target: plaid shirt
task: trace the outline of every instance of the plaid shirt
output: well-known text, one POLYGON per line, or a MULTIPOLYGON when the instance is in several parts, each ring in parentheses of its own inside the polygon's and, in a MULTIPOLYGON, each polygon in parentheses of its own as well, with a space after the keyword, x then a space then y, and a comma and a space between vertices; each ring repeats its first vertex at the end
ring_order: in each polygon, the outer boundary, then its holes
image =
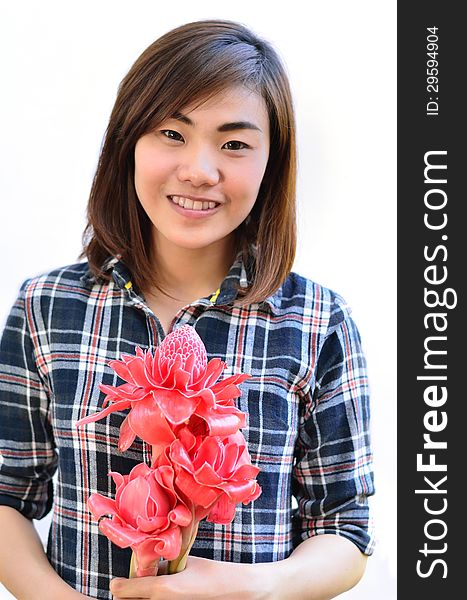
MULTIPOLYGON (((208 358, 219 357, 229 365, 224 377, 241 372, 252 374, 242 385, 237 407, 248 414, 248 427, 243 430, 253 463, 261 469, 257 479, 263 491, 260 497, 248 506, 239 505, 233 522, 227 526, 202 522, 191 554, 224 561, 249 562, 277 561, 286 558, 303 539, 328 532, 349 538, 366 554, 372 554, 374 543, 367 497, 374 492, 369 431, 368 383, 359 334, 342 296, 292 272, 277 292, 263 302, 242 308, 232 306, 237 284, 246 285, 251 271, 244 266, 239 253, 222 285, 217 299, 202 298, 178 311, 174 326, 193 325, 207 347, 208 358)), ((130 284, 130 275, 123 263, 113 259, 107 264, 113 275, 110 283, 100 284, 91 277, 86 263, 74 264, 24 282, 6 324, 0 347, 0 388, 2 411, 0 422, 0 503, 14 507, 30 519, 39 519, 53 509, 47 552, 52 565, 64 580, 82 593, 98 598, 110 598, 109 579, 128 574, 131 550, 118 548, 99 532, 85 505, 89 494, 96 491, 113 498, 115 490, 108 471, 128 473, 135 464, 150 458, 149 448, 139 439, 122 455, 116 447, 124 412, 118 412, 92 425, 76 430, 75 421, 100 409, 104 395, 99 389, 99 383, 115 385, 121 382, 107 363, 125 353, 133 354, 136 346, 154 349, 165 335, 157 318, 130 284)))

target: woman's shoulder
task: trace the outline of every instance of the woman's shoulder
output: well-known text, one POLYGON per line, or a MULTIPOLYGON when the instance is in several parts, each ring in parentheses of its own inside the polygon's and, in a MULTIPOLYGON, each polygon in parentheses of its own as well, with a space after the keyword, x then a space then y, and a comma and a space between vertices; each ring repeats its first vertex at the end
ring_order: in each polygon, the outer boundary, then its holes
POLYGON ((351 308, 343 296, 335 290, 296 272, 291 271, 279 290, 281 310, 287 311, 300 312, 305 316, 309 318, 319 319, 320 322, 326 323, 326 328, 332 328, 337 327, 340 323, 348 318, 351 313, 351 308))
POLYGON ((29 327, 40 327, 45 331, 48 323, 65 323, 86 313, 86 309, 90 301, 96 297, 96 288, 92 281, 91 273, 87 262, 78 262, 38 273, 22 280, 7 318, 13 319, 13 324, 18 319, 26 318, 29 327))
POLYGON ((49 295, 52 291, 73 294, 74 292, 83 293, 88 289, 93 280, 89 267, 88 262, 84 261, 66 265, 61 267, 54 268, 29 277, 22 282, 21 287, 21 292, 29 296, 34 295, 49 295))

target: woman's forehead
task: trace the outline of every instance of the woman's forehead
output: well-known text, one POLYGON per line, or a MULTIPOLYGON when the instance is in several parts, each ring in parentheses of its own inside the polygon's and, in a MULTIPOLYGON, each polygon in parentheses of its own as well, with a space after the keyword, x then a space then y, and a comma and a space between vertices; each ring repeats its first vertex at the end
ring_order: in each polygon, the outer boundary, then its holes
POLYGON ((257 110, 266 109, 266 104, 261 94, 245 86, 239 85, 234 86, 229 86, 217 92, 195 99, 184 106, 180 108, 180 113, 186 114, 196 112, 215 110, 228 110, 232 109, 257 110))
POLYGON ((209 96, 195 100, 180 108, 175 115, 187 117, 192 121, 198 117, 204 118, 210 114, 215 115, 231 114, 244 121, 246 115, 254 116, 260 120, 268 119, 267 106, 261 94, 244 86, 231 86, 224 89, 209 96))

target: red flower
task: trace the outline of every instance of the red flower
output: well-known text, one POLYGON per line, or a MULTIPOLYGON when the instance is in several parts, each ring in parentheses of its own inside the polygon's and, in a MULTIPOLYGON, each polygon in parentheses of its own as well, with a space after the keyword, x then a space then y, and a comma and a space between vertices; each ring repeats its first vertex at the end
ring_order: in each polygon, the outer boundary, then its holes
POLYGON ((103 410, 78 421, 78 426, 101 419, 112 412, 132 408, 120 429, 119 449, 123 451, 130 447, 137 435, 157 449, 156 455, 175 439, 174 428, 186 422, 195 414, 207 423, 210 435, 230 435, 245 425, 245 414, 236 408, 234 400, 241 392, 237 385, 250 376, 246 374, 235 375, 215 383, 227 365, 217 357, 208 362, 204 344, 192 326, 184 325, 168 335, 154 353, 136 348, 136 356, 123 354, 121 359, 109 363, 116 373, 128 383, 117 386, 100 385, 100 389, 107 394, 103 404, 111 403, 103 410))
POLYGON ((196 509, 195 520, 200 520, 206 516, 208 521, 223 524, 231 522, 235 516, 236 506, 240 501, 246 504, 258 498, 262 491, 255 478, 260 469, 252 465, 243 434, 239 432, 225 437, 214 436, 206 437, 193 435, 188 428, 178 431, 178 439, 173 442, 165 453, 166 457, 161 456, 160 464, 164 463, 166 458, 168 464, 173 464, 176 473, 175 480, 176 490, 193 503, 196 509))
POLYGON ((96 493, 89 496, 88 507, 94 517, 99 520, 99 529, 114 543, 122 548, 131 547, 136 555, 137 565, 137 576, 154 575, 155 567, 162 556, 168 560, 176 559, 180 553, 182 541, 181 527, 185 527, 192 522, 191 510, 178 498, 174 488, 174 470, 166 465, 151 469, 143 462, 132 469, 129 475, 123 476, 115 471, 110 473, 117 487, 115 501, 96 493), (101 518, 110 514, 112 518, 101 518))

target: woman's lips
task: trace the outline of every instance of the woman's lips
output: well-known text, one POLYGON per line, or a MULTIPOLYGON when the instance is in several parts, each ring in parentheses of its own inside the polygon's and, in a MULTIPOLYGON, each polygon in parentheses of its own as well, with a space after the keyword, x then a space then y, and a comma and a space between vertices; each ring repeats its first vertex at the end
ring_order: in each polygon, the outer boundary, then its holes
POLYGON ((173 209, 180 214, 186 217, 195 218, 201 218, 209 216, 215 213, 219 210, 222 205, 217 203, 214 208, 210 208, 202 210, 198 210, 185 208, 174 202, 172 196, 167 196, 168 199, 173 209))

